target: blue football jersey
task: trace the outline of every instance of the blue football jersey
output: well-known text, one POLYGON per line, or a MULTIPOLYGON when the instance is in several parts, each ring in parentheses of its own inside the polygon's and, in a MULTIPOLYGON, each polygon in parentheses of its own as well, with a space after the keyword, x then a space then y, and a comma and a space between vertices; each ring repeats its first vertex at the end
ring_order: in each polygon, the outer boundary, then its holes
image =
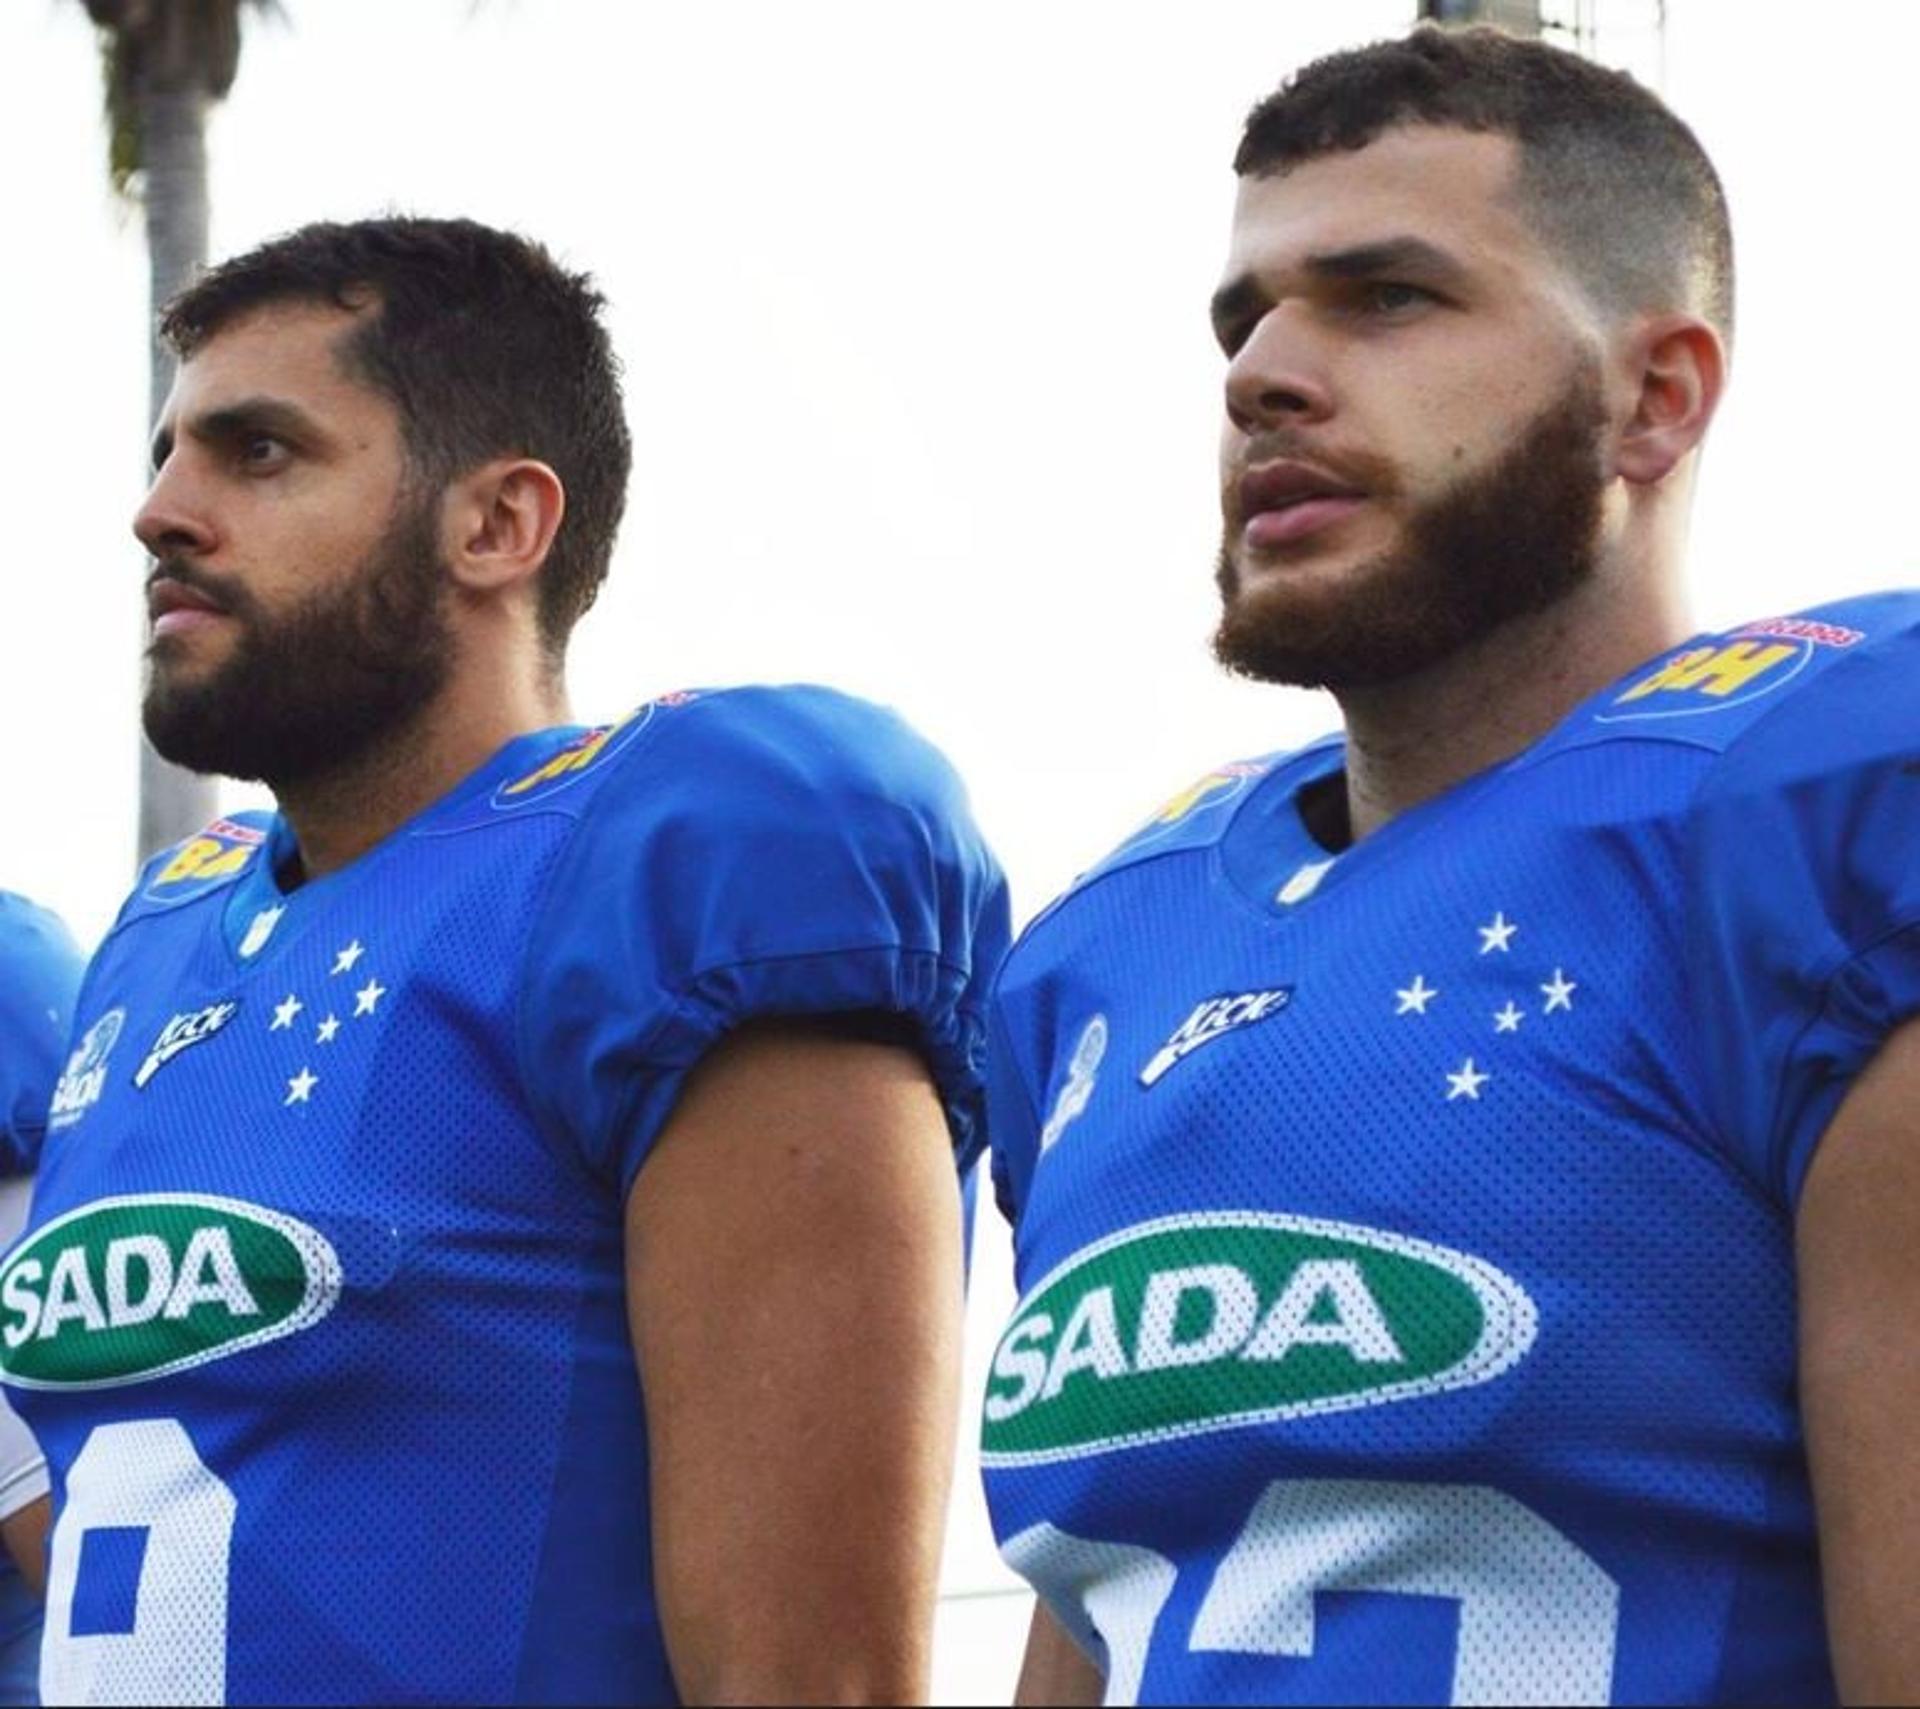
POLYGON ((56 1494, 43 1687, 50 1702, 669 1702, 674 1696, 651 1579, 647 1437, 623 1302, 622 1205, 692 1066, 745 1017, 878 1010, 912 1018, 964 1162, 981 1141, 984 984, 1005 945, 1005 889, 949 768, 891 714, 821 689, 743 689, 665 697, 616 727, 530 734, 348 868, 283 891, 289 830, 264 814, 225 819, 152 865, 89 968, 45 1149, 31 1227, 0 1269, 4 1372, 48 1455, 56 1494))
POLYGON ((1020 1304, 993 1357, 981 1431, 987 1491, 1000 1548, 1107 1676, 1110 1702, 1819 1702, 1832 1696, 1795 1376, 1793 1207, 1822 1129, 1887 1032, 1920 1004, 1920 595, 1884 595, 1690 641, 1581 706, 1532 748, 1417 807, 1337 856, 1309 837, 1297 797, 1343 768, 1340 742, 1221 768, 1181 795, 1032 925, 1008 960, 991 1012, 990 1109, 999 1196, 1014 1224, 1020 1304))
POLYGON ((83 965, 82 957, 70 934, 56 916, 21 897, 0 890, 0 1176, 30 1173, 36 1164, 83 965))
MULTIPOLYGON (((17 895, 0 890, 0 1176, 9 1178, 0 1214, 9 1234, 18 1228, 11 1196, 27 1192, 27 1182, 15 1178, 31 1172, 37 1161, 84 959, 58 917, 17 895)), ((7 1557, 0 1553, 0 1703, 38 1702, 32 1681, 42 1609, 7 1557)), ((27 1501, 38 1499, 46 1481, 40 1455, 0 1400, 0 1513, 16 1511, 27 1501)))

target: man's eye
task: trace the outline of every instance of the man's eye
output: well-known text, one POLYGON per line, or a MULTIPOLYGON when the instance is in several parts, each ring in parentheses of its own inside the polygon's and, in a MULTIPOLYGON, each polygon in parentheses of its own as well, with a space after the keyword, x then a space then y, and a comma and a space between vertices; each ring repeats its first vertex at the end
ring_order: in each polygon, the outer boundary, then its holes
POLYGON ((247 436, 240 444, 239 459, 243 467, 254 473, 277 468, 286 461, 289 454, 284 443, 271 435, 256 434, 247 436))
POLYGON ((1400 282, 1380 281, 1367 284, 1362 293, 1362 305, 1370 312, 1386 314, 1399 314, 1434 301, 1433 293, 1422 287, 1400 282))

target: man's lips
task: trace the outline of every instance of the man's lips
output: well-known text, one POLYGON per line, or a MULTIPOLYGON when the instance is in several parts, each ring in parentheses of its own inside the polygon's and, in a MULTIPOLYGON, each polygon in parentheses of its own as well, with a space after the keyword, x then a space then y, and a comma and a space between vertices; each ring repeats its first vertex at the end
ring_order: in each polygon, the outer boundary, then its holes
POLYGON ((207 626, 226 619, 226 609, 212 596, 193 586, 167 577, 161 577, 149 583, 146 599, 154 638, 207 626))
POLYGON ((1348 517, 1366 501, 1366 493, 1353 484, 1312 465, 1293 460, 1265 463, 1249 471, 1240 481, 1237 493, 1243 543, 1252 549, 1271 548, 1295 542, 1348 517))

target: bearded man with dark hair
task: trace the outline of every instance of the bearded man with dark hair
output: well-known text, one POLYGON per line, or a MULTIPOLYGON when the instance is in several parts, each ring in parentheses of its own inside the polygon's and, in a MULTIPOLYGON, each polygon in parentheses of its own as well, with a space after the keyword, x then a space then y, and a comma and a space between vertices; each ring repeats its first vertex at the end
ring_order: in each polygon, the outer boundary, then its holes
POLYGON ((1697 139, 1631 79, 1537 42, 1425 30, 1311 65, 1253 111, 1238 150, 1239 197, 1213 324, 1225 359, 1217 657, 1252 679, 1330 688, 1345 729, 1301 751, 1230 763, 1185 791, 1028 929, 996 987, 990 1102, 997 1181, 1025 1294, 992 1362, 981 1449, 1001 1549, 1039 1592, 1022 1702, 1739 1702, 1913 1699, 1920 1690, 1920 1553, 1902 1519, 1920 1500, 1908 1423, 1920 1399, 1909 1324, 1920 1305, 1920 787, 1920 594, 1879 594, 1699 635, 1686 616, 1681 564, 1698 459, 1726 383, 1734 286, 1724 197, 1697 139))
POLYGON ((893 714, 819 687, 671 692, 591 729, 570 719, 565 641, 606 574, 631 456, 616 370, 592 285, 527 240, 469 222, 401 218, 307 228, 215 269, 165 319, 181 361, 134 530, 150 555, 148 731, 181 764, 266 782, 278 810, 227 817, 150 864, 89 970, 51 1114, 31 1226, 0 1273, 0 1361, 54 1469, 42 1694, 50 1702, 909 1700, 924 1694, 955 1400, 963 1169, 980 1143, 982 994, 1006 937, 1006 892, 950 768, 893 714))

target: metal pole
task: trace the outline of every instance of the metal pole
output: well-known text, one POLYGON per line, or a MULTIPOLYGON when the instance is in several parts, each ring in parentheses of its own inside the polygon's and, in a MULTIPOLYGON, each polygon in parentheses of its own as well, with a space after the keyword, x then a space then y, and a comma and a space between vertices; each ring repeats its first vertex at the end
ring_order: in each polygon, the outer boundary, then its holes
MULTIPOLYGON (((207 259, 208 213, 205 121, 209 100, 200 89, 190 88, 146 89, 140 93, 141 145, 145 177, 144 198, 150 269, 150 316, 188 282, 207 259)), ((162 848, 184 839, 214 817, 218 789, 213 778, 197 776, 162 760, 142 734, 140 744, 137 856, 142 862, 162 848)), ((150 318, 149 424, 158 418, 173 378, 173 358, 160 342, 150 318)))

